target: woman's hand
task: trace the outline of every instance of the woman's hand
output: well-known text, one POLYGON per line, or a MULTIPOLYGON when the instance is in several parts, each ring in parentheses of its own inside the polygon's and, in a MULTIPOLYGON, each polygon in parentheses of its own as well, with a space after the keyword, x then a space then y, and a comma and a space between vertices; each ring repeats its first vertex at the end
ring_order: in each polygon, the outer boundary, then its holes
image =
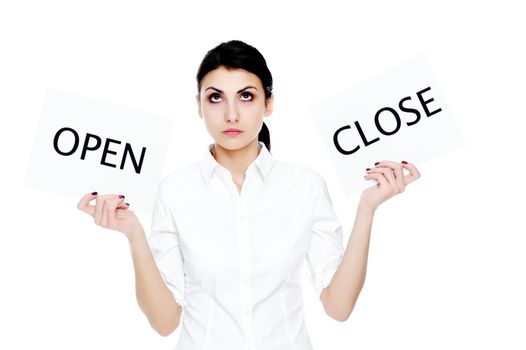
POLYGON ((403 161, 400 163, 386 160, 376 163, 374 168, 368 169, 365 179, 375 179, 379 182, 376 186, 372 186, 364 190, 361 196, 359 205, 370 209, 374 211, 381 203, 397 194, 404 192, 406 186, 412 182, 420 178, 420 174, 416 167, 411 163, 403 161), (404 175, 403 170, 404 168, 409 171, 409 175, 404 175))
POLYGON ((111 194, 105 195, 99 195, 95 192, 86 194, 82 197, 77 206, 81 210, 87 213, 93 217, 94 221, 97 225, 124 233, 130 241, 134 235, 144 231, 140 222, 133 211, 128 210, 129 204, 124 202, 124 196, 111 194), (89 202, 94 199, 96 199, 96 205, 90 205, 89 202))

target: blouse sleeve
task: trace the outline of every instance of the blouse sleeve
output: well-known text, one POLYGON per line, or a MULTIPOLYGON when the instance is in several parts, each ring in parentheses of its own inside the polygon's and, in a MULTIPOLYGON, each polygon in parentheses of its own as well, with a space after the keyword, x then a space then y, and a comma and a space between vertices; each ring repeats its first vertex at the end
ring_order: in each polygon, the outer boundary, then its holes
POLYGON ((310 247, 306 257, 308 277, 319 298, 323 289, 328 286, 334 274, 339 266, 343 256, 343 237, 341 224, 334 210, 325 180, 319 175, 318 193, 314 201, 314 206, 312 226, 312 238, 310 247))
POLYGON ((159 185, 157 191, 153 209, 151 225, 151 232, 148 239, 151 250, 157 266, 162 278, 178 304, 182 306, 186 306, 185 291, 185 284, 182 253, 180 249, 178 231, 173 217, 165 204, 161 185, 159 185))

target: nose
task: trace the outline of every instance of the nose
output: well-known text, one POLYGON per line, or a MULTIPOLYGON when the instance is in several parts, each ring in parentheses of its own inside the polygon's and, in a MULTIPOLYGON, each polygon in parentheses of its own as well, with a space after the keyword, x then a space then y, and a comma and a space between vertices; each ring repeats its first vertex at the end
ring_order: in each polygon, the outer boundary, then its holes
POLYGON ((228 104, 226 112, 225 119, 228 122, 234 122, 232 121, 238 122, 239 120, 239 114, 237 108, 235 104, 235 101, 233 101, 228 104))

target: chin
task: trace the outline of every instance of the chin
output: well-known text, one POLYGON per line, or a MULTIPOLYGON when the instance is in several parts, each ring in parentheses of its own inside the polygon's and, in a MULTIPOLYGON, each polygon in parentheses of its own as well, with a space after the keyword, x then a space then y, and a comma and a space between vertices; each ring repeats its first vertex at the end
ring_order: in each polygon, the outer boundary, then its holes
POLYGON ((223 148, 229 150, 237 150, 246 147, 253 142, 253 140, 239 139, 234 139, 230 138, 230 139, 221 138, 220 140, 215 139, 215 142, 221 146, 223 148))

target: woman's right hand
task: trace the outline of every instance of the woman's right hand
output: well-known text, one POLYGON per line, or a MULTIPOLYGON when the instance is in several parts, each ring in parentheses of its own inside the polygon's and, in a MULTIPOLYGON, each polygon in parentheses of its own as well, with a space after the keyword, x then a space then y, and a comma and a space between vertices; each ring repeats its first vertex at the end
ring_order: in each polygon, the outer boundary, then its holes
POLYGON ((97 225, 124 233, 130 241, 134 235, 144 232, 143 228, 139 220, 133 211, 129 210, 129 204, 124 202, 124 196, 111 194, 103 195, 99 195, 95 192, 85 194, 80 200, 77 205, 78 209, 83 211, 92 216, 97 225), (94 199, 96 200, 96 204, 92 206, 89 202, 94 199))

